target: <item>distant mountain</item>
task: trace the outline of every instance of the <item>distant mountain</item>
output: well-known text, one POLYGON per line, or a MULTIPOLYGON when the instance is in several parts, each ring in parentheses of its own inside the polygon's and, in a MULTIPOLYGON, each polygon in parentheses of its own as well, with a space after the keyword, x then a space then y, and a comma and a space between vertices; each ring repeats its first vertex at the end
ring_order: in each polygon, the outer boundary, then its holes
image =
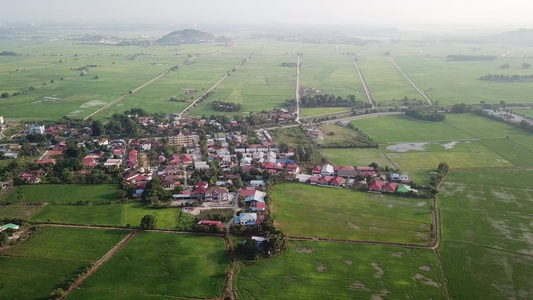
POLYGON ((519 29, 519 30, 508 32, 506 32, 491 36, 491 37, 484 39, 487 42, 495 43, 500 44, 509 44, 525 46, 533 46, 533 29, 519 29))
POLYGON ((160 39, 155 42, 156 44, 165 45, 170 45, 191 44, 199 43, 203 42, 212 41, 215 39, 215 36, 209 33, 193 29, 183 29, 185 30, 174 31, 164 36, 160 39))

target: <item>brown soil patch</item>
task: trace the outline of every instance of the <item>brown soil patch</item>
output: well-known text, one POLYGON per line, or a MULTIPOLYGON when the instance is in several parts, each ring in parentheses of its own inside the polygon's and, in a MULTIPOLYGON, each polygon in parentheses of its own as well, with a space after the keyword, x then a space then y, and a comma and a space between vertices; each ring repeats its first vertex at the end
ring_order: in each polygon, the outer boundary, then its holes
POLYGON ((381 278, 383 276, 384 272, 384 270, 379 266, 377 262, 374 262, 373 261, 372 266, 376 271, 376 273, 374 275, 375 278, 381 278))
POLYGON ((360 229, 360 227, 350 222, 348 222, 349 226, 353 229, 358 230, 360 229))
POLYGON ((421 280, 424 284, 429 285, 431 285, 435 287, 439 287, 440 285, 440 284, 432 279, 427 277, 421 274, 417 273, 416 273, 414 278, 412 278, 416 281, 417 280, 421 280))
POLYGON ((430 271, 431 269, 431 267, 426 265, 421 266, 420 267, 419 266, 420 270, 426 271, 430 271))
POLYGON ((351 260, 346 260, 345 262, 346 264, 351 266, 352 264, 353 266, 353 261, 351 260))
POLYGON ((327 268, 324 264, 320 263, 318 263, 318 265, 316 269, 320 272, 324 272, 328 269, 327 268))
POLYGON ((384 300, 382 296, 378 294, 374 294, 371 299, 374 300, 384 300))
POLYGON ((301 249, 296 249, 296 252, 299 253, 312 253, 313 251, 313 249, 305 248, 301 249))
POLYGON ((391 253, 391 255, 397 257, 401 257, 399 258, 403 257, 403 252, 395 252, 391 253))
POLYGON ((359 281, 355 281, 350 285, 350 289, 353 290, 359 290, 370 291, 370 290, 363 282, 359 281))
POLYGON ((285 279, 290 282, 293 282, 297 279, 295 277, 291 276, 286 276, 285 279))

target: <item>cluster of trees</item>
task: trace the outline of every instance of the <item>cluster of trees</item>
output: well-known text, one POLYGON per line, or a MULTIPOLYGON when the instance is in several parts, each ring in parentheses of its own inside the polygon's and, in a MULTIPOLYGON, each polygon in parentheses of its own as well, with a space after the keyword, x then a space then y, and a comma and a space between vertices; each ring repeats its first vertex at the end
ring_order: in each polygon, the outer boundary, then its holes
MULTIPOLYGON (((349 95, 345 98, 339 96, 335 97, 334 95, 324 94, 316 94, 314 95, 303 95, 300 99, 300 106, 303 107, 349 107, 359 109, 372 107, 368 102, 357 100, 355 95, 349 95)), ((296 99, 285 100, 285 105, 289 107, 296 107, 296 99)))
POLYGON ((157 176, 153 176, 151 180, 147 184, 142 195, 142 200, 150 204, 154 204, 158 202, 158 201, 167 202, 172 200, 172 192, 165 190, 162 184, 162 180, 157 176))
POLYGON ((496 56, 473 55, 472 55, 449 55, 447 56, 448 60, 459 61, 494 61, 496 58, 496 56))
POLYGON ((444 121, 446 117, 444 114, 428 112, 420 110, 421 109, 407 109, 405 112, 406 115, 414 119, 426 121, 436 122, 440 122, 444 121))
POLYGON ((0 56, 16 56, 17 54, 15 52, 11 51, 2 51, 1 53, 0 51, 0 56))
POLYGON ((452 107, 451 112, 456 113, 462 113, 471 112, 473 109, 471 105, 468 105, 464 103, 459 103, 461 104, 454 104, 452 107))
POLYGON ((242 109, 242 105, 238 103, 228 102, 219 101, 215 101, 211 103, 212 108, 216 111, 229 112, 236 112, 241 110, 242 109))
POLYGON ((509 75, 504 75, 489 74, 479 77, 479 80, 489 81, 500 82, 532 82, 533 80, 533 74, 529 75, 518 75, 516 74, 511 76, 509 75))
POLYGON ((297 63, 295 62, 284 62, 280 64, 282 65, 280 66, 287 67, 297 67, 297 63))
POLYGON ((449 166, 446 162, 441 162, 438 166, 438 167, 435 173, 431 175, 430 182, 430 187, 431 185, 434 189, 433 193, 436 193, 436 190, 435 190, 439 183, 449 171, 449 166))
POLYGON ((258 248, 258 242, 251 238, 247 239, 242 243, 237 244, 234 249, 234 253, 238 256, 243 259, 250 260, 257 260, 284 251, 287 246, 288 242, 287 238, 284 233, 278 230, 271 226, 268 226, 266 231, 262 235, 267 239, 260 243, 258 248))

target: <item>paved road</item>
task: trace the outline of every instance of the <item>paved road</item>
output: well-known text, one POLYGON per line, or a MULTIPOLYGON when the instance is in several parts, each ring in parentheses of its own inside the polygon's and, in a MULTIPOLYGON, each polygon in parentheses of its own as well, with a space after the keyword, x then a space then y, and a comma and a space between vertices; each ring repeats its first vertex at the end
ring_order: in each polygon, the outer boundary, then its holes
POLYGON ((425 98, 429 105, 432 105, 432 102, 429 97, 426 96, 424 92, 413 83, 410 79, 401 69, 396 63, 391 56, 387 56, 388 59, 396 68, 407 80, 421 95, 425 98))
POLYGON ((301 123, 300 118, 300 92, 299 94, 300 88, 300 58, 298 55, 297 60, 296 79, 296 87, 295 96, 297 109, 296 110, 297 115, 296 117, 296 121, 299 125, 301 123))
POLYGON ((352 56, 353 62, 355 67, 357 71, 364 88, 366 96, 369 102, 372 106, 372 108, 373 108, 377 107, 376 103, 370 90, 359 67, 355 58, 355 57, 352 56))

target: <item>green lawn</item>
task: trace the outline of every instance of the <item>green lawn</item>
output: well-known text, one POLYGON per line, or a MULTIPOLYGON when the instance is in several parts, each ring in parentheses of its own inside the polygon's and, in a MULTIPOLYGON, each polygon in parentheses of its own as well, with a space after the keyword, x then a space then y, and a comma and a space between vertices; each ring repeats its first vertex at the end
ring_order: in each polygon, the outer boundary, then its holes
POLYGON ((3 200, 4 202, 19 203, 19 195, 24 195, 23 203, 41 203, 66 204, 73 204, 79 202, 101 203, 111 201, 118 201, 118 185, 23 185, 14 190, 3 200))
POLYGON ((520 110, 513 110, 513 112, 526 116, 533 117, 533 109, 524 109, 520 110))
POLYGON ((348 189, 337 189, 292 183, 276 185, 272 194, 272 215, 276 226, 291 236, 328 238, 425 244, 429 243, 431 217, 428 200, 420 199, 405 198, 392 195, 386 195, 358 192, 348 189))
POLYGON ((343 126, 336 124, 324 124, 319 126, 324 134, 319 138, 315 139, 317 143, 325 147, 342 147, 340 148, 349 147, 358 147, 367 146, 373 144, 369 139, 353 129, 343 126))
POLYGON ((155 228, 164 229, 175 229, 177 226, 178 217, 180 213, 181 209, 179 208, 171 208, 155 209, 146 207, 143 203, 139 203, 124 204, 124 219, 122 223, 123 226, 129 224, 133 227, 139 226, 142 218, 146 215, 150 214, 156 217, 157 223, 155 228))
POLYGON ((533 195, 531 187, 531 178, 533 170, 488 170, 457 172, 450 173, 439 194, 442 220, 443 247, 441 251, 451 294, 455 299, 528 299, 533 297, 533 286, 530 280, 525 280, 532 277, 533 260, 531 256, 533 247, 533 229, 531 222, 533 195))
POLYGON ((262 261, 239 264, 239 275, 235 286, 239 299, 445 299, 442 279, 436 257, 432 251, 382 246, 316 242, 291 242, 285 253, 281 256, 262 261))
POLYGON ((393 115, 389 116, 370 118, 351 121, 351 123, 379 143, 396 142, 412 142, 419 141, 423 142, 430 141, 448 141, 462 139, 473 139, 476 138, 444 123, 435 123, 421 122, 410 119, 403 115, 393 115))
POLYGON ((325 114, 341 112, 350 111, 350 107, 320 107, 318 108, 301 108, 301 117, 303 118, 321 115, 325 114))
POLYGON ((511 140, 503 139, 497 139, 493 140, 483 140, 482 143, 490 149, 504 158, 515 165, 520 166, 533 166, 533 152, 527 149, 511 140))
POLYGON ((203 237, 188 235, 161 233, 139 233, 118 253, 82 284, 81 289, 97 291, 101 290, 119 293, 142 295, 155 295, 181 297, 214 298, 221 296, 225 280, 225 271, 229 263, 229 259, 225 251, 223 239, 218 237, 203 237))

